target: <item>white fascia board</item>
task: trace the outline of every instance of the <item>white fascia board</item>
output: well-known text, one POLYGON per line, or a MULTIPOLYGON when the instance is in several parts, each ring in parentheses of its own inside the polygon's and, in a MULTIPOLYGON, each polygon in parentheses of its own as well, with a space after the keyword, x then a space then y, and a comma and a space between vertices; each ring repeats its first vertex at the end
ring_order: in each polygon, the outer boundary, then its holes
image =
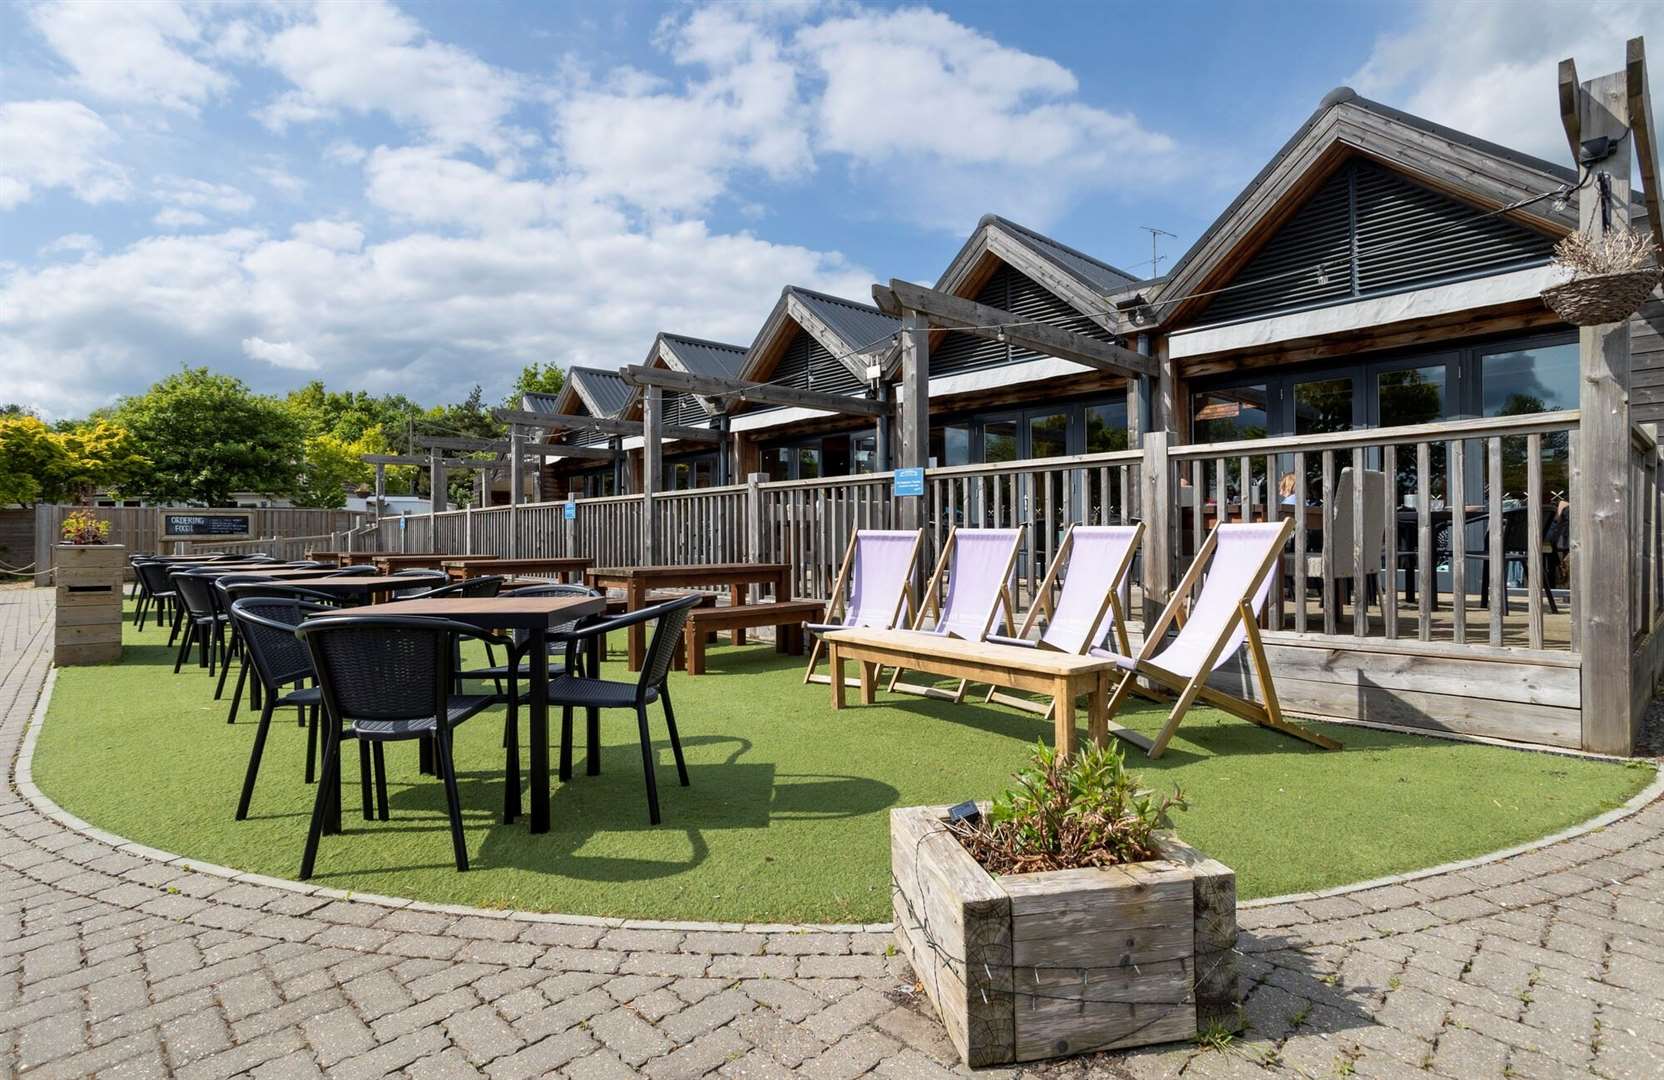
POLYGON ((1179 359, 1272 345, 1284 341, 1329 335, 1462 312, 1537 297, 1543 289, 1565 280, 1564 272, 1545 266, 1246 322, 1174 332, 1168 336, 1169 357, 1179 359))

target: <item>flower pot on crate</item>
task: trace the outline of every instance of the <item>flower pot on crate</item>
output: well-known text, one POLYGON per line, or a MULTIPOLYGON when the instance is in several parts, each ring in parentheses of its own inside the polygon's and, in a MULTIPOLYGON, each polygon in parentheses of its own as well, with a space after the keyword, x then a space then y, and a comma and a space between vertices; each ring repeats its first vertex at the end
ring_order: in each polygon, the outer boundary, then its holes
POLYGON ((1567 322, 1580 326, 1594 326, 1626 320, 1642 307, 1664 274, 1660 269, 1650 267, 1624 272, 1582 276, 1543 290, 1541 294, 1543 301, 1567 322))
POLYGON ((113 662, 121 657, 123 581, 127 560, 124 545, 89 544, 60 544, 55 547, 55 572, 56 600, 54 661, 59 667, 113 662))
POLYGON ((898 947, 935 1005, 951 1040, 968 1067, 988 1066, 1193 1038, 1214 1023, 1234 1026, 1238 1008, 1234 871, 1174 838, 1162 836, 1162 860, 1097 869, 1075 869, 995 877, 984 870, 944 825, 948 807, 910 807, 891 811, 894 914, 898 947))

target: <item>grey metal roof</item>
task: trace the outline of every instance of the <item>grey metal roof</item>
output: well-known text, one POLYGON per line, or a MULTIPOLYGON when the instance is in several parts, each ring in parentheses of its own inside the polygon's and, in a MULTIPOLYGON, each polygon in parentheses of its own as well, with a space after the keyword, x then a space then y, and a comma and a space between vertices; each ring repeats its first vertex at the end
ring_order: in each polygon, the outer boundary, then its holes
POLYGON ((623 411, 630 401, 634 388, 615 371, 573 366, 567 373, 567 377, 592 414, 605 418, 615 417, 623 411))
POLYGON ((875 307, 791 285, 787 290, 809 309, 853 351, 880 345, 900 328, 900 321, 887 315, 875 307))
POLYGON ((662 332, 660 336, 691 373, 728 378, 736 377, 741 370, 747 349, 743 346, 717 342, 662 332))
POLYGON ((527 392, 522 394, 521 403, 521 410, 546 415, 559 415, 560 393, 555 394, 532 392, 527 392))
POLYGON ((1331 109, 1348 105, 1365 110, 1493 157, 1537 171, 1562 182, 1575 184, 1578 178, 1575 170, 1471 135, 1363 97, 1347 86, 1340 86, 1326 94, 1312 114, 1186 251, 1169 269, 1168 277, 1176 279, 1194 257, 1235 213, 1242 204, 1301 142, 1311 130, 1331 109))
POLYGON ((1053 262, 1101 292, 1114 291, 1138 280, 1135 276, 1036 231, 994 214, 984 215, 979 224, 979 228, 989 225, 996 225, 1041 256, 1053 262))

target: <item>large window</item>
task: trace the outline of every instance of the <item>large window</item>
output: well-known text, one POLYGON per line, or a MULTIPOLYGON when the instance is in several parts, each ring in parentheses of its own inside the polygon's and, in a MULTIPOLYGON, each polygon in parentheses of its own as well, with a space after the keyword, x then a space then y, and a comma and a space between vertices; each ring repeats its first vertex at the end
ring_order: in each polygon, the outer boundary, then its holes
POLYGON ((1525 414, 1579 408, 1579 348, 1576 342, 1520 348, 1507 348, 1480 353, 1481 414, 1488 417, 1525 414))
POLYGON ((1029 450, 1027 456, 1031 458, 1040 458, 1064 456, 1068 453, 1070 417, 1067 412, 1054 412, 1030 417, 1028 422, 1029 450))
POLYGON ((1263 437, 1270 432, 1267 402, 1267 383, 1250 384, 1194 393, 1193 398, 1193 437, 1195 442, 1217 442, 1263 437))
POLYGON ((969 464, 972 460, 972 429, 968 423, 932 424, 930 430, 930 444, 929 455, 931 467, 945 467, 969 464))
POLYGON ((1127 407, 1124 399, 1119 401, 1085 406, 1084 412, 1085 422, 1085 442, 1084 449, 1086 453, 1103 453, 1128 449, 1127 407))

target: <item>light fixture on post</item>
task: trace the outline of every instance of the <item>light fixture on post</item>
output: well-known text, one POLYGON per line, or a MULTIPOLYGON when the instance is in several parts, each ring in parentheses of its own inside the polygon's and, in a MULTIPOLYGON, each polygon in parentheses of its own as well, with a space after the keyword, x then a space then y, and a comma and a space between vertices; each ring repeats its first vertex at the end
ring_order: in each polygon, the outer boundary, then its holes
POLYGON ((1317 267, 1317 284, 1322 285, 1328 285, 1330 278, 1325 264, 1321 263, 1317 267))

